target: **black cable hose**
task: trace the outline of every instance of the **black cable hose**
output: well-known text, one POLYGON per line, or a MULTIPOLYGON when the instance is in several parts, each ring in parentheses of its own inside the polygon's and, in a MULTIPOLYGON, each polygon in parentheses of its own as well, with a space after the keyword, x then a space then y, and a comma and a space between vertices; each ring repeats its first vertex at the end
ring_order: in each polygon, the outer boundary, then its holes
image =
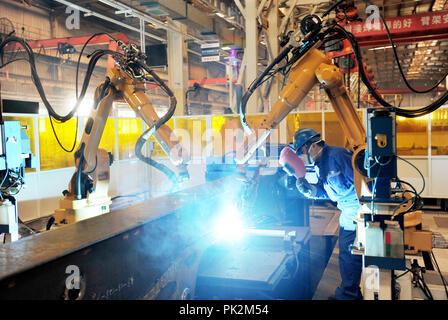
POLYGON ((412 86, 408 81, 405 75, 400 62, 399 59, 395 44, 393 41, 389 28, 386 23, 382 15, 380 15, 380 17, 384 25, 390 43, 392 47, 397 66, 404 82, 409 89, 413 92, 417 94, 423 94, 428 93, 434 90, 445 80, 448 75, 448 73, 445 74, 443 78, 439 81, 432 87, 426 90, 418 90, 413 87, 412 86))
MULTIPOLYGON (((285 77, 290 70, 292 65, 293 65, 310 50, 315 43, 314 41, 308 41, 308 39, 304 39, 305 46, 293 49, 295 48, 293 46, 289 45, 268 65, 261 75, 256 78, 249 87, 241 99, 241 103, 238 107, 241 122, 244 128, 252 133, 252 130, 248 124, 245 116, 247 103, 249 99, 255 90, 266 81, 271 77, 272 77, 278 72, 286 70, 284 74, 285 77), (283 60, 288 58, 288 54, 292 51, 293 57, 289 60, 285 66, 280 68, 276 69, 273 73, 269 74, 273 68, 283 60), (263 79, 267 76, 270 76, 266 79, 263 79)), ((326 35, 327 31, 320 36, 322 37, 326 35)))
POLYGON ((78 92, 78 84, 79 68, 81 60, 82 55, 86 47, 91 40, 98 36, 102 35, 106 35, 110 37, 113 41, 118 42, 118 40, 114 37, 108 33, 103 33, 105 32, 101 33, 97 33, 91 36, 84 44, 82 48, 78 57, 76 72, 75 81, 76 99, 79 99, 78 92))
POLYGON ((77 102, 74 108, 65 116, 58 115, 47 100, 39 77, 37 73, 35 62, 34 53, 28 43, 23 39, 11 36, 6 38, 0 45, 0 53, 3 54, 5 46, 10 43, 17 43, 22 46, 29 59, 22 58, 9 61, 1 66, 0 67, 1 68, 12 62, 23 60, 28 61, 30 67, 32 80, 35 85, 42 100, 49 113, 49 118, 52 130, 58 143, 63 150, 69 153, 73 151, 76 146, 77 139, 79 118, 77 116, 74 141, 70 149, 64 147, 58 137, 53 123, 53 119, 61 122, 65 122, 72 118, 76 112, 81 102, 84 97, 88 87, 92 73, 97 62, 104 54, 121 55, 120 53, 108 50, 98 50, 93 53, 90 60, 84 81, 81 96, 78 96, 78 76, 80 61, 83 52, 88 43, 94 38, 100 35, 108 35, 112 40, 117 41, 114 37, 107 33, 97 33, 89 38, 84 45, 80 53, 78 60, 76 72, 76 96, 77 102))
MULTIPOLYGON (((331 28, 325 31, 321 36, 329 33, 333 31, 343 35, 350 43, 356 59, 361 77, 362 80, 374 98, 382 105, 387 108, 391 109, 391 111, 395 111, 397 115, 409 118, 414 118, 423 116, 436 110, 445 104, 448 100, 448 91, 433 103, 423 108, 417 109, 406 109, 398 108, 390 104, 383 99, 372 86, 366 74, 362 60, 362 56, 357 41, 351 33, 347 32, 344 28, 337 24, 336 23, 335 28, 331 28)), ((263 82, 263 78, 271 71, 273 67, 281 61, 282 52, 250 86, 243 97, 239 107, 241 122, 244 127, 250 131, 252 131, 248 125, 245 116, 247 102, 252 94, 259 85, 263 82)), ((293 61, 290 62, 291 65, 307 52, 310 46, 300 49, 300 54, 296 54, 293 61)))
MULTIPOLYGON (((166 166, 152 159, 150 155, 149 157, 143 155, 142 152, 143 145, 147 142, 147 140, 141 137, 137 140, 137 142, 135 146, 135 153, 138 159, 147 164, 151 166, 165 174, 174 185, 177 181, 176 174, 170 169, 166 166)), ((152 155, 152 150, 151 153, 152 155)))
POLYGON ((35 63, 34 53, 28 43, 24 40, 15 36, 11 36, 3 41, 0 45, 0 52, 3 52, 4 47, 9 44, 13 43, 17 43, 22 46, 28 56, 28 60, 30 67, 32 81, 33 81, 40 96, 51 117, 60 122, 65 122, 71 119, 76 112, 81 102, 84 97, 88 87, 93 70, 99 58, 106 54, 121 55, 120 53, 114 51, 108 50, 97 50, 91 57, 86 75, 84 81, 81 93, 77 102, 72 110, 68 114, 64 116, 60 115, 54 110, 49 102, 46 97, 45 93, 43 89, 42 84, 38 75, 35 63))
POLYGON ((418 286, 429 300, 433 300, 433 297, 431 292, 429 288, 427 287, 426 282, 424 279, 423 274, 421 276, 418 272, 414 273, 412 269, 406 268, 407 270, 408 271, 412 273, 414 277, 414 280, 416 277, 415 285, 418 286))
MULTIPOLYGON (((74 144, 70 150, 66 149, 61 143, 57 136, 52 122, 52 118, 58 121, 63 122, 70 120, 77 111, 79 106, 85 95, 95 66, 99 59, 106 54, 123 56, 119 52, 108 50, 97 50, 87 57, 90 58, 80 95, 78 95, 78 80, 80 60, 85 48, 90 41, 97 36, 107 34, 112 40, 117 41, 114 37, 107 33, 98 33, 91 36, 86 42, 81 50, 78 60, 76 72, 76 94, 77 102, 71 111, 64 116, 57 114, 47 99, 36 68, 33 50, 25 40, 17 37, 11 36, 0 43, 0 53, 2 53, 5 46, 11 43, 17 43, 21 45, 28 56, 27 60, 30 66, 31 77, 42 100, 49 113, 50 122, 57 141, 63 150, 68 152, 72 152, 76 144, 78 125, 76 125, 76 131, 74 144)), ((167 175, 172 181, 175 174, 165 166, 156 162, 149 157, 145 157, 141 151, 144 144, 149 137, 148 135, 152 130, 156 130, 170 119, 174 114, 177 102, 173 92, 145 63, 139 62, 140 66, 150 74, 153 78, 163 89, 170 96, 170 107, 167 113, 152 126, 142 134, 136 144, 135 150, 138 158, 144 162, 149 164, 167 175)), ((78 182, 77 191, 77 198, 81 193, 80 187, 81 170, 79 170, 77 178, 78 182)), ((106 92, 107 84, 102 87, 102 93, 106 92)), ((79 166, 82 167, 82 158, 81 161, 79 166)))
MULTIPOLYGON (((445 80, 448 75, 448 73, 445 74, 443 78, 439 81, 432 87, 426 90, 418 90, 413 87, 412 86, 407 79, 402 68, 398 55, 395 44, 393 40, 388 26, 384 18, 381 14, 379 14, 380 18, 381 19, 384 26, 390 43, 393 50, 395 60, 402 78, 407 87, 413 92, 417 94, 423 94, 428 93, 434 90, 445 80)), ((364 0, 365 3, 369 5, 373 5, 368 0, 364 0)))
POLYGON ((332 11, 337 8, 340 4, 347 1, 348 0, 340 0, 327 10, 322 16, 322 18, 326 16, 332 11))
MULTIPOLYGON (((97 62, 103 55, 108 54, 115 54, 115 52, 114 51, 104 50, 98 50, 88 56, 92 58, 89 62, 88 71, 86 74, 87 81, 89 82, 90 81, 90 77, 97 62)), ((65 148, 62 144, 57 135, 53 124, 53 120, 51 115, 49 115, 50 125, 51 123, 52 130, 58 143, 62 149, 66 152, 71 153, 75 149, 77 140, 78 130, 79 117, 77 116, 75 131, 75 136, 73 144, 71 148, 69 149, 65 148)), ((88 87, 88 83, 87 85, 83 85, 84 94, 88 87)), ((104 91, 106 88, 106 86, 103 86, 102 90, 104 91)), ((79 102, 80 100, 81 102, 82 98, 81 99, 77 98, 79 102)), ((107 82, 108 77, 105 81, 107 82)))
POLYGON ((174 185, 177 181, 176 174, 166 166, 152 159, 151 155, 147 157, 148 156, 143 155, 142 150, 143 147, 153 133, 168 121, 174 114, 176 108, 177 102, 173 92, 155 72, 149 68, 146 64, 141 62, 140 65, 162 88, 166 92, 169 97, 170 101, 170 106, 168 110, 162 118, 161 118, 154 124, 143 133, 138 139, 135 146, 135 154, 139 160, 151 166, 165 174, 170 180, 174 185))
POLYGON ((267 67, 260 76, 257 77, 249 87, 243 96, 240 104, 238 107, 239 112, 242 125, 247 129, 251 130, 247 123, 245 115, 247 103, 250 97, 253 93, 260 85, 266 75, 280 62, 285 58, 286 58, 289 53, 293 48, 292 46, 288 45, 267 67))
POLYGON ((57 141, 59 145, 65 152, 70 153, 75 149, 77 140, 78 130, 79 121, 79 117, 77 117, 75 126, 75 130, 74 141, 71 148, 69 149, 65 148, 62 144, 62 143, 59 139, 58 135, 56 133, 55 126, 54 128, 53 120, 51 116, 49 116, 49 118, 52 130, 57 141))
MULTIPOLYGON (((388 38, 393 50, 395 60, 402 78, 407 87, 413 92, 417 94, 423 94, 431 92, 437 88, 446 78, 448 75, 448 73, 445 74, 443 78, 442 78, 432 87, 426 90, 417 90, 410 84, 405 75, 400 62, 394 41, 393 40, 388 26, 383 17, 380 13, 380 17, 385 28, 388 38)), ((326 12, 321 16, 324 17, 327 15, 338 6, 346 0, 341 0, 333 6, 326 12)), ((365 0, 366 4, 371 4, 369 1, 365 0)))
POLYGON ((433 297, 433 296, 428 286, 427 285, 423 275, 423 273, 420 275, 419 276, 420 280, 423 286, 424 287, 420 286, 420 287, 425 293, 430 300, 434 300, 433 297), (423 289, 424 288, 424 291, 423 289))
POLYGON ((431 104, 425 107, 418 109, 406 109, 398 108, 390 104, 383 99, 376 91, 372 86, 366 74, 362 61, 362 57, 357 40, 354 37, 354 36, 339 25, 336 24, 332 30, 340 34, 349 41, 351 46, 357 62, 360 75, 363 82, 367 87, 370 93, 379 103, 385 107, 395 111, 397 115, 405 117, 410 118, 420 117, 428 114, 436 110, 445 104, 448 100, 448 91, 443 94, 438 100, 431 104))

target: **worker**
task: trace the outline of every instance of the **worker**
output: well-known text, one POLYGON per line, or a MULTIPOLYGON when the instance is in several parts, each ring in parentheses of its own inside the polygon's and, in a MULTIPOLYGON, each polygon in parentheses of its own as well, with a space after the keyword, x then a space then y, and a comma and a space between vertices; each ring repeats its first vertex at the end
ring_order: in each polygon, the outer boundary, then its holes
POLYGON ((337 207, 341 210, 339 222, 340 226, 339 237, 339 266, 342 283, 335 291, 335 295, 328 298, 339 300, 355 300, 362 299, 360 288, 360 283, 362 268, 362 255, 351 255, 350 247, 354 242, 356 234, 356 225, 354 221, 360 207, 359 201, 354 184, 354 176, 352 164, 352 152, 342 147, 330 146, 325 143, 318 132, 309 128, 301 128, 294 135, 294 149, 307 166, 313 166, 318 178, 317 184, 310 184, 305 178, 297 179, 296 184, 297 189, 306 197, 312 199, 328 199, 337 203, 337 207))

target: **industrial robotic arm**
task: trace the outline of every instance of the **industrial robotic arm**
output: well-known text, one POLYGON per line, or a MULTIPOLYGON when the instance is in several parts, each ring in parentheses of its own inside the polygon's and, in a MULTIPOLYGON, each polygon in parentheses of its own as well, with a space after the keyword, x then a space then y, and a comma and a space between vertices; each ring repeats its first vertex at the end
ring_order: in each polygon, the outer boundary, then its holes
MULTIPOLYGON (((404 253, 431 252, 431 232, 421 230, 421 212, 416 211, 415 204, 419 194, 405 190, 400 186, 391 189, 391 182, 401 183, 397 176, 396 131, 395 119, 397 115, 411 118, 424 115, 432 112, 448 101, 448 92, 441 96, 437 101, 426 107, 416 110, 411 110, 394 107, 385 102, 370 84, 366 75, 359 48, 354 37, 337 24, 324 27, 321 18, 315 15, 311 15, 302 19, 301 30, 303 37, 300 42, 295 41, 294 36, 282 52, 251 85, 243 97, 240 107, 240 116, 243 127, 248 134, 247 141, 238 151, 236 162, 244 166, 282 120, 299 105, 314 85, 319 84, 325 89, 353 152, 352 161, 355 187, 360 203, 364 205, 357 218, 358 229, 353 252, 363 254, 365 266, 374 265, 385 271, 380 274, 390 277, 390 270, 403 270, 406 263, 404 253), (343 74, 319 48, 326 40, 337 36, 348 39, 352 46, 360 71, 360 77, 371 93, 384 108, 367 109, 367 131, 364 127, 350 98, 344 83, 343 74), (250 96, 265 80, 280 71, 289 72, 289 80, 272 109, 257 128, 250 128, 245 119, 245 106, 250 96), (289 55, 289 59, 283 67, 274 68, 289 55), (368 182, 372 182, 372 187, 368 189, 368 182)), ((286 163, 282 163, 287 171, 298 178, 303 178, 305 170, 299 166, 286 163)), ((289 158, 284 152, 280 157, 280 162, 287 162, 289 158)))
POLYGON ((124 53, 115 56, 116 66, 107 72, 106 80, 95 89, 94 107, 86 123, 81 142, 75 154, 75 162, 76 170, 69 184, 69 190, 64 192, 64 196, 60 201, 60 208, 55 213, 55 223, 70 223, 108 212, 111 201, 108 195, 109 177, 109 167, 112 163, 112 155, 99 148, 100 141, 114 100, 125 100, 128 104, 145 122, 149 127, 136 142, 135 155, 141 160, 166 174, 173 184, 189 178, 187 167, 189 155, 170 128, 165 123, 173 116, 176 105, 176 100, 173 93, 166 85, 145 63, 145 57, 133 43, 128 46, 119 40, 118 45, 124 53), (148 80, 154 82, 168 94, 170 101, 170 107, 167 113, 160 119, 146 94, 145 84, 148 80), (165 166, 144 155, 141 149, 152 134, 177 168, 177 174, 165 166))
MULTIPOLYGON (((241 118, 243 125, 250 134, 248 138, 249 143, 246 152, 245 145, 237 153, 236 163, 241 164, 246 163, 285 117, 296 108, 316 84, 320 83, 326 91, 354 153, 353 160, 354 167, 358 169, 357 160, 366 148, 366 132, 346 89, 340 69, 332 63, 330 59, 317 48, 322 45, 326 32, 321 32, 321 22, 317 16, 310 16, 302 22, 302 29, 307 35, 300 45, 293 46, 289 44, 279 57, 285 56, 292 51, 291 61, 297 61, 291 65, 291 70, 289 74, 289 81, 281 92, 279 98, 260 126, 256 128, 249 128, 245 120, 244 110, 245 106, 242 106, 241 118)), ((360 170, 355 170, 355 182, 358 196, 361 196, 361 187, 365 180, 360 170)), ((247 102, 248 96, 254 88, 250 88, 243 99, 243 105, 247 102)))

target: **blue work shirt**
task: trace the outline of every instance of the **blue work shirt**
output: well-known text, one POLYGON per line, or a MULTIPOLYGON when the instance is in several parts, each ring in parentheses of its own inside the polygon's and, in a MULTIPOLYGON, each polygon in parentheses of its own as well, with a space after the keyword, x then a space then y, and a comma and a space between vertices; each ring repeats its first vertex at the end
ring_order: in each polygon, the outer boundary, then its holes
POLYGON ((342 147, 324 145, 321 158, 315 165, 315 169, 318 179, 318 183, 313 185, 317 187, 317 193, 311 198, 316 199, 329 199, 337 203, 337 206, 341 211, 339 222, 341 227, 348 231, 352 231, 356 230, 356 225, 353 220, 357 215, 360 206, 354 183, 354 176, 352 162, 352 152, 342 147))

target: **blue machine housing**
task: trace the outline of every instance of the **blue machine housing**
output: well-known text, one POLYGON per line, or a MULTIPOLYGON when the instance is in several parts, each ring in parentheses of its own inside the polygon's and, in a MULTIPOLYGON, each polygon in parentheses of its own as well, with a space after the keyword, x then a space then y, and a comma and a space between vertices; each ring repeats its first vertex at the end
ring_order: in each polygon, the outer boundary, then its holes
POLYGON ((18 177, 24 177, 24 168, 35 168, 37 163, 36 158, 31 152, 30 141, 25 130, 22 130, 22 127, 19 121, 5 121, 0 127, 1 132, 0 163, 0 177, 2 182, 3 180, 2 189, 7 187, 13 182, 8 179, 4 179, 6 174, 10 176, 14 172, 14 180, 18 177))
POLYGON ((5 170, 8 168, 16 168, 24 165, 24 161, 22 158, 22 150, 21 129, 20 122, 16 121, 9 121, 4 123, 2 127, 2 154, 0 160, 0 170, 5 170))
POLYGON ((386 109, 371 108, 373 109, 367 109, 367 139, 366 166, 368 177, 373 178, 385 178, 392 179, 397 177, 397 160, 396 156, 397 152, 396 141, 396 114, 386 109))

